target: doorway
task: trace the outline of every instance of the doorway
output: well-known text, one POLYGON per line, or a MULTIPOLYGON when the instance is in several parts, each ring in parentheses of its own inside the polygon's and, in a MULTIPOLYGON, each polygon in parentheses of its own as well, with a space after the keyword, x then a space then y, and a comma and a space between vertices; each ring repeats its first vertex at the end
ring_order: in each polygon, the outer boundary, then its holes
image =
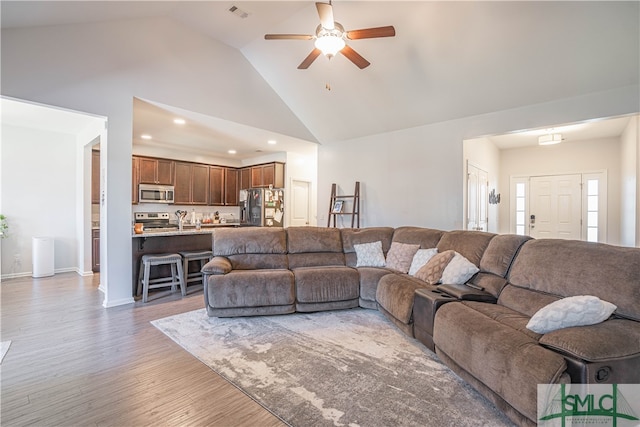
POLYGON ((467 217, 466 226, 468 230, 484 231, 488 231, 488 172, 481 169, 471 163, 467 163, 467 217))
POLYGON ((292 200, 291 207, 292 205, 291 214, 291 226, 310 226, 310 198, 311 182, 308 181, 292 179, 291 192, 292 200))

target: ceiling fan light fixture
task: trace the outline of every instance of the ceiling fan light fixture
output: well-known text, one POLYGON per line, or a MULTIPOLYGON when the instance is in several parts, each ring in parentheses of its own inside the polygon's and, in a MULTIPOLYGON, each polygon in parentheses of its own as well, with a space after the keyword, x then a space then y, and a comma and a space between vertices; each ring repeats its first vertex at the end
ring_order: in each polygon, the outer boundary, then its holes
POLYGON ((344 48, 346 44, 341 34, 333 32, 328 32, 318 36, 314 43, 316 48, 320 50, 325 56, 330 57, 334 56, 344 48))
POLYGON ((553 134, 549 133, 549 134, 542 135, 538 137, 538 144, 541 145, 553 145, 562 142, 562 134, 558 133, 553 134))

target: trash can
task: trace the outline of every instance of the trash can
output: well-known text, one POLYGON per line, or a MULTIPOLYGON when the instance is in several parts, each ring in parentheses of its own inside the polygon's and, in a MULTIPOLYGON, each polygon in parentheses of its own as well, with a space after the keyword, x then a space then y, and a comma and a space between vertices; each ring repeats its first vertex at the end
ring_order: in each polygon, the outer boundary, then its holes
POLYGON ((54 239, 51 237, 32 237, 32 277, 34 278, 45 277, 54 275, 54 239))

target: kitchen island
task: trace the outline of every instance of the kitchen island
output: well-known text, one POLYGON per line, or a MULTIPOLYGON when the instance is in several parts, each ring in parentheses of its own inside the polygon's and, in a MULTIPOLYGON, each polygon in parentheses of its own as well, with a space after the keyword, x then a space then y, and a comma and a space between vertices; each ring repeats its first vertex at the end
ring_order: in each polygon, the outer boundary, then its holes
MULTIPOLYGON (((193 227, 185 226, 183 230, 157 231, 147 230, 140 234, 132 234, 132 261, 133 265, 132 290, 132 296, 136 297, 138 278, 140 267, 140 261, 143 255, 147 254, 172 253, 177 253, 181 251, 199 251, 212 249, 212 234, 215 229, 221 227, 240 227, 239 223, 226 223, 224 224, 215 224, 204 226, 198 231, 193 227)), ((158 277, 162 275, 170 275, 170 268, 167 266, 160 266, 154 268, 152 272, 152 278, 158 277)), ((194 269, 199 267, 194 264, 194 269)))

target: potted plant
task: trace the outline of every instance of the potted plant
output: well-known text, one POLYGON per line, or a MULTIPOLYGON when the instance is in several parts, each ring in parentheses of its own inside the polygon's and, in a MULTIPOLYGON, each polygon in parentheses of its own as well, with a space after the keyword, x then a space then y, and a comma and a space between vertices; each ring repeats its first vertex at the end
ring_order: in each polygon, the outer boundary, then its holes
POLYGON ((6 216, 0 214, 0 238, 4 238, 8 237, 8 225, 6 216))

